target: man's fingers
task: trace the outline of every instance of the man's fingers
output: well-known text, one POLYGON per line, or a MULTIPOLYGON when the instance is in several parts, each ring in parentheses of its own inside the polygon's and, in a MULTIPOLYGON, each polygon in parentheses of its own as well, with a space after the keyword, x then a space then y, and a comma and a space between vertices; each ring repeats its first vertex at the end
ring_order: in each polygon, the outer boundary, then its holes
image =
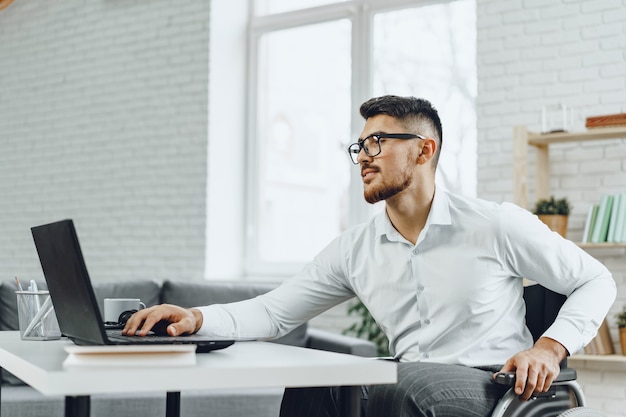
POLYGON ((535 391, 537 384, 537 380, 538 376, 536 372, 532 370, 529 370, 525 379, 525 387, 522 383, 518 393, 518 386, 516 383, 516 393, 520 394, 522 402, 529 399, 535 391))
POLYGON ((140 310, 131 316, 131 318, 127 321, 122 333, 125 335, 133 335, 138 334, 139 336, 143 336, 147 335, 154 325, 161 320, 162 314, 154 307, 140 310))
POLYGON ((177 336, 183 334, 192 334, 195 330, 195 324, 191 318, 186 317, 175 323, 171 323, 167 328, 167 333, 171 336, 177 336))
POLYGON ((192 311, 178 306, 163 304, 138 311, 128 320, 122 332, 125 335, 129 335, 146 336, 151 330, 159 334, 167 334, 171 336, 177 336, 183 334, 193 334, 196 330, 197 321, 192 311))
POLYGON ((547 381, 547 375, 545 372, 538 375, 535 390, 535 392, 539 393, 546 392, 550 386, 550 383, 546 383, 547 381))
POLYGON ((527 369, 522 367, 518 367, 516 371, 515 393, 523 398, 523 395, 527 386, 527 380, 528 378, 527 369))

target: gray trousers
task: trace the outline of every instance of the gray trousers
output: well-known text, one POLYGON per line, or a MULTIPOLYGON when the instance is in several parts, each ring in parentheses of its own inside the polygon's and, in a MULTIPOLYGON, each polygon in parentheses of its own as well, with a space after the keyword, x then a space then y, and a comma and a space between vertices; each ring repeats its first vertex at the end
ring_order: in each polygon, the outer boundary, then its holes
MULTIPOLYGON (((398 383, 391 385, 374 385, 362 388, 361 408, 363 417, 489 417, 499 400, 509 388, 492 382, 493 373, 500 369, 500 366, 479 369, 462 366, 419 362, 398 364, 398 383)), ((280 417, 340 417, 340 400, 339 389, 322 387, 320 388, 298 388, 286 389, 281 406, 280 417)))

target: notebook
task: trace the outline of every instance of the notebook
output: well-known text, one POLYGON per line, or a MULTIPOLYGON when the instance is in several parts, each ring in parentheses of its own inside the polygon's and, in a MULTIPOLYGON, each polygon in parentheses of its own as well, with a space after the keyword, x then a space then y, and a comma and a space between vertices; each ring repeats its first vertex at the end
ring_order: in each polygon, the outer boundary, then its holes
POLYGON ((234 344, 233 340, 216 339, 195 335, 172 337, 152 334, 144 337, 122 335, 120 330, 106 329, 100 312, 82 253, 74 224, 71 219, 60 221, 31 228, 32 234, 61 332, 77 345, 126 345, 149 344, 196 344, 196 352, 205 352, 224 348, 234 344))

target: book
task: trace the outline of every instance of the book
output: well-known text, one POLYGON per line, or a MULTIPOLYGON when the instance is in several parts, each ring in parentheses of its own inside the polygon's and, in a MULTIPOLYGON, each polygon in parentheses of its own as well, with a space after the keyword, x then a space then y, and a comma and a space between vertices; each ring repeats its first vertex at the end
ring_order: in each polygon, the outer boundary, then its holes
POLYGON ((587 243, 591 241, 591 236, 595 223, 597 216, 598 209, 598 205, 594 203, 588 210, 583 232, 582 239, 582 243, 587 243))
POLYGON ((611 213, 607 235, 606 241, 611 243, 618 242, 614 239, 616 239, 617 224, 620 213, 622 201, 622 194, 617 194, 613 196, 613 201, 611 213))
POLYGON ((597 355, 609 355, 615 353, 613 344, 611 336, 607 322, 604 320, 601 325, 596 336, 592 340, 588 345, 584 347, 584 351, 586 354, 597 355))
POLYGON ((134 367, 171 367, 192 366, 196 364, 196 346, 192 344, 179 345, 173 344, 171 345, 117 345, 87 346, 69 345, 64 348, 68 355, 62 364, 66 368, 104 368, 113 366, 134 367))
POLYGON ((619 213, 617 219, 615 237, 615 242, 626 242, 626 192, 621 193, 621 203, 619 207, 619 213))
POLYGON ((598 116, 588 117, 587 116, 585 126, 588 128, 600 127, 619 126, 626 126, 626 113, 621 113, 617 114, 598 116))
POLYGON ((600 201, 598 211, 597 217, 592 234, 591 243, 597 243, 606 242, 610 217, 612 208, 613 196, 608 194, 603 194, 600 201))

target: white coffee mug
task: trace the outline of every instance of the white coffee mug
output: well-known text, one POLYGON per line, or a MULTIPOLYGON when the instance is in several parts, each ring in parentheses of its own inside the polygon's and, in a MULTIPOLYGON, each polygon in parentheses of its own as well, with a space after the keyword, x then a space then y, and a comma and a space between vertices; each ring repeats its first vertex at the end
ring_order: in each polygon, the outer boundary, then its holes
POLYGON ((138 310, 142 309, 146 307, 144 303, 137 298, 104 298, 104 321, 107 323, 118 323, 121 314, 126 311, 138 310))

